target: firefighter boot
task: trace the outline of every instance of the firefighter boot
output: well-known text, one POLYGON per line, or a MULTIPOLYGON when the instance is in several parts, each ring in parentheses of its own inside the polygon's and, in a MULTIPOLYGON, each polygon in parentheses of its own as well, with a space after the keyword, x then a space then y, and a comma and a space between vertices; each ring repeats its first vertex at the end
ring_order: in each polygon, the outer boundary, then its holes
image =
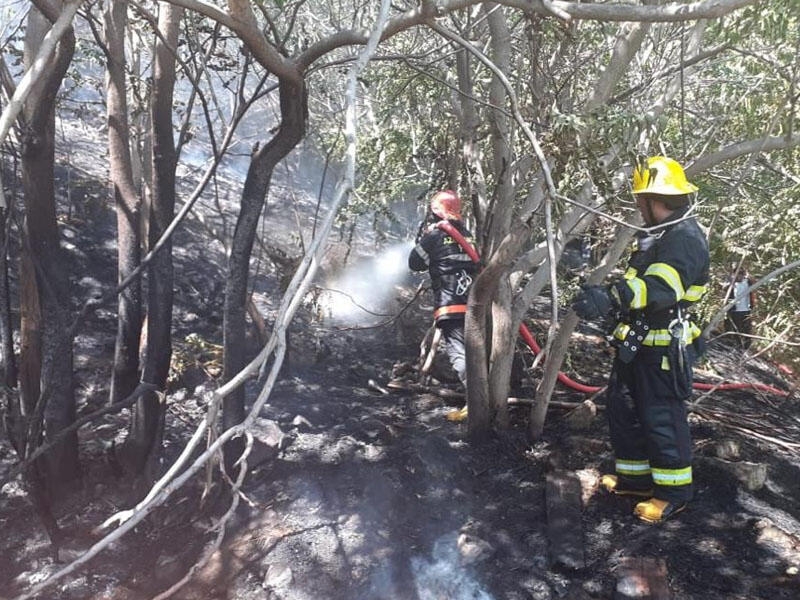
POLYGON ((446 414, 446 419, 452 422, 462 422, 467 418, 468 414, 467 406, 465 405, 464 407, 458 410, 452 410, 446 414))
POLYGON ((646 498, 652 496, 653 489, 633 486, 628 481, 621 481, 617 475, 609 474, 605 474, 601 476, 600 484, 605 490, 616 495, 635 496, 646 498))
POLYGON ((634 511, 635 516, 646 522, 653 523, 659 523, 664 521, 685 509, 686 504, 677 504, 655 498, 651 498, 648 500, 637 504, 634 511))

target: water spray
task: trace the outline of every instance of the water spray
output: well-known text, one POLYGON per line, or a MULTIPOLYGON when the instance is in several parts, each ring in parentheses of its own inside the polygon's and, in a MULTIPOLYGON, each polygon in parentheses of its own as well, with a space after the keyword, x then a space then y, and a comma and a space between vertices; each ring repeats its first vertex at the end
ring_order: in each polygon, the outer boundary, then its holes
POLYGON ((386 247, 374 256, 362 259, 346 268, 327 282, 315 299, 322 317, 330 319, 334 322, 352 325, 362 325, 367 323, 374 317, 386 317, 394 315, 386 312, 386 304, 394 296, 397 286, 409 276, 407 265, 407 255, 415 243, 412 241, 404 241, 386 247))

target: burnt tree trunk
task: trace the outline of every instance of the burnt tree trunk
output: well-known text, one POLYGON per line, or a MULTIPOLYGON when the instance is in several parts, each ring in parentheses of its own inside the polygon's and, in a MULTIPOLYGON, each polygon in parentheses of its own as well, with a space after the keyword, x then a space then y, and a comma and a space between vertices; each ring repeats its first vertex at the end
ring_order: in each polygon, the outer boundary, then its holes
MULTIPOLYGON (((516 160, 513 144, 516 126, 508 113, 497 108, 507 106, 509 102, 508 92, 500 78, 495 74, 491 80, 489 101, 492 108, 487 111, 491 145, 492 170, 495 180, 491 218, 485 235, 487 256, 500 245, 511 230, 515 212, 517 185, 515 177, 520 177, 523 171, 512 166, 516 160)), ((493 417, 492 425, 505 430, 509 423, 508 406, 507 402, 517 333, 512 314, 513 295, 509 280, 509 268, 498 280, 491 309, 491 335, 489 349, 489 401, 493 417)), ((512 61, 511 33, 507 21, 507 16, 503 9, 488 2, 484 7, 490 34, 491 59, 499 70, 508 77, 513 70, 512 61)))
MULTIPOLYGON (((51 439, 75 420, 75 403, 72 374, 72 340, 70 336, 70 294, 68 273, 65 268, 59 243, 54 182, 55 146, 54 142, 56 94, 72 57, 74 46, 74 37, 71 30, 61 38, 53 62, 37 83, 36 93, 30 95, 24 109, 25 126, 22 143, 22 179, 24 194, 25 216, 22 251, 24 280, 20 282, 26 298, 33 303, 26 315, 33 318, 26 329, 33 334, 20 359, 26 366, 26 384, 21 406, 34 409, 26 413, 27 427, 25 455, 29 455, 43 440, 51 439), (39 382, 32 382, 38 368, 39 382)), ((78 476, 77 436, 74 432, 55 445, 43 458, 44 478, 49 486, 55 486, 78 476)), ((30 18, 39 22, 29 29, 28 50, 35 51, 41 41, 36 32, 42 33, 46 22, 40 13, 33 11, 30 18)))
MULTIPOLYGON (((19 396, 11 398, 15 447, 21 458, 28 458, 41 444, 46 444, 75 421, 75 402, 72 377, 72 341, 70 332, 69 281, 61 254, 56 216, 55 180, 55 111, 56 95, 74 51, 74 35, 69 28, 62 36, 52 60, 43 67, 23 106, 21 143, 24 220, 20 258, 20 289, 21 337, 19 396)), ((79 474, 77 435, 73 433, 64 437, 25 471, 25 479, 35 507, 51 541, 58 545, 62 535, 51 509, 52 493, 79 474)), ((42 43, 48 24, 47 19, 34 7, 29 14, 25 43, 26 68, 30 67, 42 43)), ((56 15, 49 15, 51 23, 55 21, 56 15)))
POLYGON ((2 363, 2 380, 7 389, 14 389, 17 385, 17 366, 13 343, 13 324, 11 314, 11 294, 8 275, 8 246, 9 240, 7 235, 8 217, 8 210, 4 207, 0 207, 0 359, 2 363))
MULTIPOLYGON (((161 2, 158 26, 161 33, 156 42, 153 76, 152 109, 153 141, 152 163, 153 181, 152 204, 149 222, 149 246, 154 246, 174 217, 175 191, 176 152, 173 133, 172 110, 175 81, 175 55, 183 10, 161 2)), ((171 325, 173 302, 173 269, 171 240, 167 242, 148 266, 146 345, 142 381, 156 386, 158 390, 165 390, 171 358, 171 325)), ((138 476, 142 476, 145 483, 154 478, 161 447, 165 406, 160 393, 147 393, 138 400, 135 406, 124 458, 125 467, 138 476)))
POLYGON ((19 396, 11 413, 19 418, 15 424, 15 446, 20 454, 24 457, 27 444, 28 421, 33 413, 40 394, 42 317, 34 266, 30 253, 23 246, 20 257, 19 276, 20 332, 19 379, 19 396))
POLYGON ((0 361, 2 361, 2 381, 4 385, 1 395, 5 407, 4 420, 4 426, 10 441, 15 449, 20 452, 23 445, 24 435, 20 429, 23 425, 23 420, 20 408, 19 395, 13 391, 17 386, 17 364, 13 344, 13 324, 11 314, 11 293, 8 276, 8 245, 9 241, 7 233, 8 217, 8 210, 4 207, 0 207, 0 361))
MULTIPOLYGON (((118 284, 122 282, 138 267, 140 260, 140 201, 134 182, 130 146, 127 92, 125 81, 125 58, 124 37, 127 24, 127 4, 119 0, 109 0, 105 14, 105 32, 107 52, 107 68, 106 75, 108 138, 110 173, 110 186, 116 209, 117 235, 118 284)), ((127 397, 134 389, 138 382, 139 354, 139 343, 142 325, 141 286, 138 278, 122 291, 118 299, 118 316, 113 369, 109 401, 113 404, 127 397)))
MULTIPOLYGON (((228 381, 245 366, 247 359, 245 343, 248 277, 251 254, 259 219, 264 206, 274 168, 305 136, 308 111, 307 94, 304 83, 282 79, 279 86, 281 115, 280 127, 274 137, 264 146, 253 154, 244 185, 240 209, 232 242, 226 278, 223 323, 224 363, 223 380, 228 381)), ((241 385, 224 399, 222 426, 227 429, 242 422, 245 416, 244 401, 244 390, 241 385)), ((236 438, 225 444, 225 464, 229 471, 244 449, 242 438, 236 438)))
POLYGON ((470 291, 467 312, 465 318, 465 337, 467 372, 467 389, 468 429, 470 438, 474 441, 482 441, 490 435, 492 418, 489 397, 487 353, 487 319, 492 296, 496 285, 496 281, 491 271, 487 269, 480 273, 474 282, 470 291))

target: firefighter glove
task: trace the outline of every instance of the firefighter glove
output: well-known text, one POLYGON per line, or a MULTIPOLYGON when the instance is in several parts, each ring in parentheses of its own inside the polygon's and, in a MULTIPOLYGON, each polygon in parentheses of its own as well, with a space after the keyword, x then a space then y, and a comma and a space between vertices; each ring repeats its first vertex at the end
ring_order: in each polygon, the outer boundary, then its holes
POLYGON ((581 290, 578 294, 572 306, 578 316, 583 319, 593 319, 607 317, 612 311, 616 305, 607 287, 594 285, 582 286, 581 290))

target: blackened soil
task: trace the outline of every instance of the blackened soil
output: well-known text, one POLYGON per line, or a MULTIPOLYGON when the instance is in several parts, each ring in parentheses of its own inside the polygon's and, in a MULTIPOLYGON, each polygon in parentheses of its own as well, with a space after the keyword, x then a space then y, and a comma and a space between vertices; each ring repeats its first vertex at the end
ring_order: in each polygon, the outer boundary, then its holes
MULTIPOLYGON (((388 392, 387 383, 415 361, 430 312, 418 302, 399 319, 375 328, 344 330, 313 319, 313 306, 303 310, 291 329, 289 359, 260 417, 243 495, 221 546, 175 597, 203 599, 367 600, 617 598, 620 566, 630 558, 663 559, 671 596, 679 600, 792 599, 800 597, 800 407, 796 393, 787 397, 748 389, 695 395, 691 420, 695 450, 696 499, 679 517, 660 526, 646 525, 632 518, 633 501, 608 495, 597 489, 598 476, 613 466, 601 396, 595 399, 598 415, 579 427, 562 408, 550 408, 544 438, 532 444, 526 437, 528 407, 511 406, 511 429, 481 444, 468 441, 466 425, 448 422, 444 417, 455 405, 430 392, 388 392), (582 482, 583 501, 573 527, 580 532, 586 567, 572 570, 555 563, 547 527, 545 476, 554 471, 576 474, 582 482), (766 481, 750 490, 732 471, 731 462, 766 465, 766 481)), ((129 413, 108 416, 81 431, 82 482, 56 500, 57 517, 70 538, 55 554, 18 479, 5 480, 16 459, 5 439, 0 445, 0 471, 5 479, 0 494, 0 597, 15 597, 67 564, 98 539, 91 531, 108 516, 131 505, 138 496, 132 485, 119 477, 110 448, 125 433, 129 413)), ((202 477, 180 490, 136 529, 39 596, 54 599, 136 599, 153 597, 181 578, 198 561, 232 499, 217 478, 205 497, 202 477)), ((199 250, 178 253, 178 357, 169 397, 164 468, 175 457, 204 413, 219 367, 213 344, 219 342, 219 285, 210 260, 199 250)), ((82 415, 105 402, 113 336, 113 313, 99 311, 77 341, 76 364, 82 415)), ((773 364, 717 343, 697 374, 708 381, 753 381, 789 389, 773 364)), ((611 359, 601 339, 588 332, 577 336, 566 368, 586 382, 602 383, 611 359)), ((102 286, 114 281, 113 267, 96 244, 73 256, 102 286)), ((530 398, 539 373, 520 369, 513 394, 530 398)), ((553 400, 579 404, 586 397, 561 386, 553 400)), ((274 316, 274 302, 260 305, 268 324, 274 316)), ((254 381, 248 385, 248 398, 255 398, 260 386, 254 381)), ((398 289, 398 308, 413 293, 398 289)), ((447 382, 448 372, 438 364, 435 377, 447 382)), ((532 357, 522 352, 518 365, 530 364, 532 357)), ((414 369, 401 375, 412 382, 414 369)))
MULTIPOLYGON (((343 331, 303 319, 292 329, 291 359, 260 417, 261 440, 256 442, 244 495, 222 547, 177 596, 185 598, 418 599, 613 598, 616 594, 619 567, 627 557, 663 558, 674 599, 797 599, 800 558, 800 469, 797 445, 800 409, 797 399, 741 389, 694 397, 698 409, 691 417, 695 448, 696 500, 677 518, 657 527, 638 522, 632 516, 633 500, 610 496, 597 489, 597 477, 613 464, 600 395, 597 416, 580 430, 570 425, 564 409, 551 409, 544 438, 532 444, 526 440, 527 406, 511 407, 511 430, 479 445, 468 441, 466 424, 451 424, 444 416, 453 406, 432 393, 381 392, 399 364, 417 359, 414 328, 396 323, 375 329, 343 331), (544 475, 555 470, 577 474, 583 483, 582 532, 586 568, 572 570, 554 564, 547 529, 544 475), (737 448, 729 460, 766 464, 766 483, 750 491, 717 458, 721 446, 737 448)), ((44 595, 49 598, 149 598, 183 576, 215 534, 213 527, 231 500, 220 486, 201 504, 199 482, 179 494, 135 531, 44 595)), ((60 504, 61 522, 74 537, 55 562, 23 491, 12 481, 3 488, 2 525, 5 537, 0 588, 6 596, 17 594, 89 545, 91 528, 131 499, 129 488, 115 477, 98 440, 121 426, 122 414, 84 439, 86 475, 82 486, 60 504)), ((172 393, 166 451, 173 456, 203 411, 203 392, 214 384, 206 374, 185 374, 195 388, 178 388, 172 393)), ((729 347, 714 347, 699 374, 729 370, 746 380, 787 387, 767 362, 753 362, 729 347)), ((596 381, 607 368, 608 354, 592 335, 578 337, 569 363, 585 380, 596 381)), ((554 401, 581 402, 586 397, 559 387, 554 401)), ((531 379, 523 379, 517 395, 531 395, 531 379)), ((3 463, 10 464, 12 455, 4 448, 3 463)))

